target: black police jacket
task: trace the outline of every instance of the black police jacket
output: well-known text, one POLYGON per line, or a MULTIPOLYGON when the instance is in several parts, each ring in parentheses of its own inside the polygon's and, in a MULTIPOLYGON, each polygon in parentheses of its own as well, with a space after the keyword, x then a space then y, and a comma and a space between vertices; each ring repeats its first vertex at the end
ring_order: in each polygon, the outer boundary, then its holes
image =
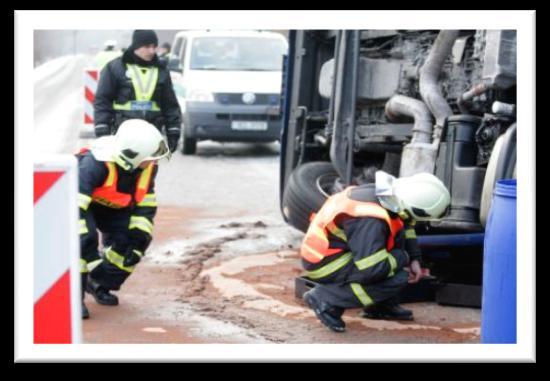
POLYGON ((123 121, 136 118, 145 120, 155 125, 160 130, 164 124, 167 131, 174 133, 181 130, 181 111, 172 84, 170 74, 166 66, 161 64, 156 55, 151 62, 143 61, 128 49, 122 56, 113 60, 106 65, 101 72, 94 102, 94 121, 95 125, 105 124, 111 127, 114 133, 123 121), (142 66, 155 66, 159 69, 157 83, 151 99, 159 105, 161 111, 125 110, 117 110, 113 109, 113 103, 122 104, 136 100, 136 96, 131 79, 127 74, 128 70, 127 64, 136 64, 142 66))

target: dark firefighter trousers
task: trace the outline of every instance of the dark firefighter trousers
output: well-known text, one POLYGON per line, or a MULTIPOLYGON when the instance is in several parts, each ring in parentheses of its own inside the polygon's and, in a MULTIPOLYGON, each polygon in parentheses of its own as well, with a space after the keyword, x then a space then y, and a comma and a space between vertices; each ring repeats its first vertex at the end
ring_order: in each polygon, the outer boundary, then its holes
POLYGON ((108 259, 105 253, 109 248, 116 250, 117 254, 124 256, 130 246, 130 239, 129 228, 131 212, 125 209, 112 209, 106 208, 92 204, 86 218, 89 233, 85 236, 81 238, 81 258, 86 261, 90 270, 89 275, 93 280, 103 287, 110 290, 119 290, 121 286, 130 275, 134 267, 127 267, 108 259), (102 244, 104 249, 102 255, 99 254, 98 246, 99 240, 98 229, 102 234, 102 244))
POLYGON ((317 284, 312 291, 313 296, 319 300, 324 301, 331 305, 345 309, 354 308, 363 308, 387 300, 397 298, 402 289, 407 285, 408 279, 408 274, 402 267, 407 263, 398 258, 399 265, 394 274, 381 279, 370 279, 362 277, 361 271, 354 265, 353 261, 335 273, 323 278, 316 280, 317 284), (350 279, 362 279, 355 282, 347 280, 350 279))

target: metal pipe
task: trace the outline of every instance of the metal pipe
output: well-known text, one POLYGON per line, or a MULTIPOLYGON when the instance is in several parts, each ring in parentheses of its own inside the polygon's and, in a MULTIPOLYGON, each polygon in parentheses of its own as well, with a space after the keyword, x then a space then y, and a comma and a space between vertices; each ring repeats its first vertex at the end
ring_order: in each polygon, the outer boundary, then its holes
POLYGON ((330 148, 330 158, 334 168, 346 185, 350 185, 352 172, 353 160, 353 146, 355 134, 355 114, 357 87, 358 53, 359 45, 359 40, 358 31, 349 31, 345 30, 338 33, 342 35, 341 38, 338 58, 338 70, 334 85, 336 88, 334 110, 334 120, 332 140, 330 148))
POLYGON ((331 139, 333 133, 334 127, 335 106, 336 92, 336 79, 339 74, 339 61, 337 58, 340 50, 341 38, 341 33, 338 33, 335 38, 334 63, 332 80, 331 95, 329 103, 329 110, 328 119, 326 127, 327 138, 331 139))
POLYGON ((347 123, 347 141, 348 149, 346 175, 346 185, 351 185, 352 180, 354 147, 355 137, 355 129, 356 123, 355 118, 357 97, 358 81, 357 82, 358 74, 359 51, 360 47, 360 32, 352 31, 350 34, 350 44, 353 50, 351 58, 352 62, 351 67, 351 102, 347 123))
POLYGON ((390 121, 394 120, 402 115, 412 117, 414 121, 413 133, 411 143, 431 143, 432 129, 432 119, 430 111, 423 101, 401 95, 394 95, 386 104, 385 111, 386 115, 390 121))
POLYGON ((330 121, 332 130, 331 137, 331 141, 329 153, 331 161, 340 178, 344 179, 346 175, 345 164, 342 159, 342 124, 340 119, 342 104, 342 92, 344 72, 346 45, 345 32, 343 31, 338 31, 337 36, 337 49, 335 57, 335 68, 332 92, 334 100, 332 117, 330 121))
POLYGON ((451 52, 455 41, 459 35, 459 30, 442 30, 437 37, 424 64, 420 70, 420 78, 419 82, 420 92, 423 100, 433 115, 436 121, 434 132, 434 145, 439 145, 440 135, 445 119, 453 113, 451 108, 443 96, 439 84, 439 78, 444 62, 451 52))
POLYGON ((333 95, 334 99, 333 110, 333 122, 332 126, 333 132, 338 127, 338 123, 340 118, 342 91, 342 87, 341 83, 343 78, 344 70, 344 66, 342 62, 346 48, 346 41, 344 37, 344 31, 339 31, 337 38, 337 47, 338 45, 337 57, 335 60, 335 71, 333 83, 333 95))
POLYGON ((298 160, 297 165, 301 165, 303 162, 304 157, 305 153, 305 149, 307 136, 306 137, 307 131, 306 132, 307 120, 307 116, 308 112, 307 107, 303 106, 298 106, 296 110, 300 112, 300 116, 298 117, 302 118, 301 133, 301 137, 300 152, 298 160))
POLYGON ((457 101, 457 105, 459 109, 462 114, 469 114, 469 110, 467 104, 471 100, 475 97, 480 95, 492 88, 492 86, 484 83, 482 83, 472 87, 472 88, 464 93, 459 97, 457 101))
POLYGON ((495 101, 492 105, 492 112, 495 114, 509 116, 515 116, 516 114, 516 105, 512 104, 502 103, 504 102, 495 101))

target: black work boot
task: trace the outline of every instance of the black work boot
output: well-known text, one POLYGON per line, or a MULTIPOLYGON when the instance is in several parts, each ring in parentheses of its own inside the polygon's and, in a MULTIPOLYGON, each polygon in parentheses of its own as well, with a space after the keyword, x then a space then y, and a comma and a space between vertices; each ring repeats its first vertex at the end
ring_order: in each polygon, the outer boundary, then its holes
POLYGON ((401 307, 397 302, 393 301, 384 301, 367 307, 362 311, 361 316, 365 318, 372 319, 393 320, 397 320, 410 321, 414 319, 412 311, 401 307))
POLYGON ((82 300, 82 319, 88 319, 90 315, 89 316, 89 312, 86 306, 82 300))
POLYGON ((110 293, 108 289, 105 288, 100 285, 91 278, 89 276, 87 283, 86 291, 93 296, 97 303, 104 305, 115 306, 119 304, 118 297, 110 293))
POLYGON ((344 311, 342 308, 336 307, 329 304, 325 302, 319 300, 313 296, 312 291, 314 290, 310 290, 303 295, 303 298, 306 304, 311 308, 312 308, 316 315, 322 323, 330 329, 336 332, 345 332, 345 324, 341 317, 344 311))

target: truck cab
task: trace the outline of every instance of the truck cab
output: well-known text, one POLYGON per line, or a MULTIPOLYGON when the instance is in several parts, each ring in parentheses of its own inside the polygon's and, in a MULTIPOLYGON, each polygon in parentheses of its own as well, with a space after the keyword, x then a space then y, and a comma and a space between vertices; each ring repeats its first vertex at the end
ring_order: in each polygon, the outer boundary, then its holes
POLYGON ((175 91, 182 107, 183 119, 182 137, 184 154, 195 154, 198 140, 252 142, 270 142, 279 140, 281 129, 280 98, 283 57, 287 50, 287 41, 283 35, 276 33, 256 31, 184 31, 176 34, 168 66, 171 72, 175 91))

